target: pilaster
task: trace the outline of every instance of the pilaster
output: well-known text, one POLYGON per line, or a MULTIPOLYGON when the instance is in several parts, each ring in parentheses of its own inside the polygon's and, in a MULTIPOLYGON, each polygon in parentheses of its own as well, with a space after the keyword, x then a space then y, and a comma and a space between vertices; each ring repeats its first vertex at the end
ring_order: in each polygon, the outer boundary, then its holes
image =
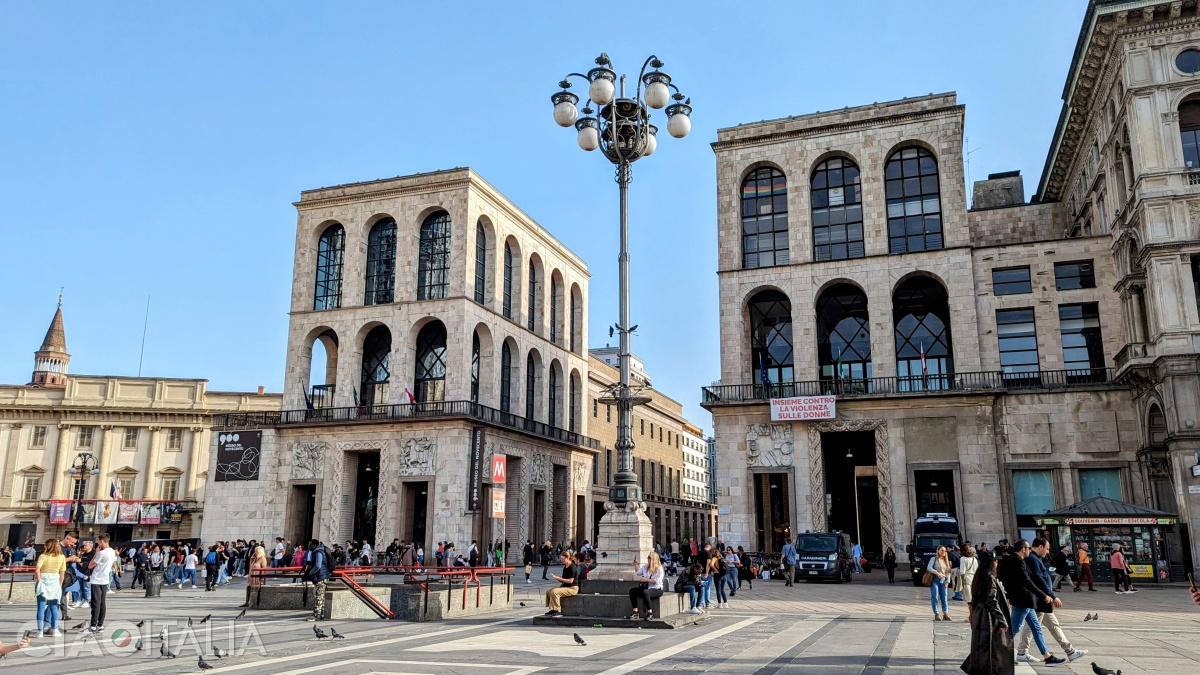
POLYGON ((150 426, 151 438, 145 468, 144 490, 143 491, 144 498, 152 499, 158 495, 156 475, 158 468, 159 457, 158 455, 161 442, 161 427, 157 426, 150 426))

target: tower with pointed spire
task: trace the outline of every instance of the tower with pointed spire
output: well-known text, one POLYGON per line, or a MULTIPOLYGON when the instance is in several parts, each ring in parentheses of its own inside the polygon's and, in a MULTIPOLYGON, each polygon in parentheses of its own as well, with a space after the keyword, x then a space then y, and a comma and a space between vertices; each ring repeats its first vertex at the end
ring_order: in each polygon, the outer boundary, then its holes
POLYGON ((31 385, 47 388, 65 388, 70 356, 67 352, 62 312, 62 292, 60 292, 57 310, 48 329, 40 349, 35 354, 35 366, 32 376, 31 385))

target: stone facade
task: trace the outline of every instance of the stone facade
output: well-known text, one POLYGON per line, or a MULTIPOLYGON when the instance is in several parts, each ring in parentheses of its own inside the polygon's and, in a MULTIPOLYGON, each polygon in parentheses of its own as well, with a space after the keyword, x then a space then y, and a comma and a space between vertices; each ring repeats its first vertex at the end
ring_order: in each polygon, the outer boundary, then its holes
POLYGON ((422 542, 430 552, 439 541, 453 542, 464 556, 471 541, 508 541, 515 556, 526 539, 563 543, 587 537, 593 509, 586 478, 599 444, 587 437, 584 384, 589 376, 586 343, 588 270, 580 259, 469 168, 305 191, 299 203, 283 416, 225 419, 226 429, 262 429, 262 472, 258 481, 221 483, 208 497, 227 505, 222 518, 205 522, 205 535, 216 538, 318 538, 328 542, 368 539, 381 550, 394 538, 422 542), (396 224, 393 267, 372 263, 372 230, 389 219, 396 224), (331 259, 321 239, 331 226, 344 228, 344 253, 331 259), (497 488, 490 473, 494 454, 506 455, 509 473, 504 488, 497 488), (317 300, 318 285, 336 277, 338 300, 317 300), (424 226, 440 216, 445 244, 433 242, 424 226), (427 270, 445 268, 445 285, 432 291, 427 270), (504 518, 493 518, 492 497, 504 490, 504 518), (337 269, 317 280, 318 266, 337 259, 337 269), (380 272, 391 281, 378 298, 380 272))

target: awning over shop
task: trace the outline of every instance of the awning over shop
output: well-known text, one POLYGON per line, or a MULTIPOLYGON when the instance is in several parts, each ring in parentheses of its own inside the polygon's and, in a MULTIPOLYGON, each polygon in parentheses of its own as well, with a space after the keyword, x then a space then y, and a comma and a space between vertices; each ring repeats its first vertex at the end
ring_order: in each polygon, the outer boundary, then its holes
POLYGON ((1132 504, 1101 496, 1097 496, 1054 511, 1049 511, 1039 518, 1042 525, 1059 525, 1078 526, 1101 525, 1171 525, 1177 522, 1177 515, 1146 507, 1132 504))

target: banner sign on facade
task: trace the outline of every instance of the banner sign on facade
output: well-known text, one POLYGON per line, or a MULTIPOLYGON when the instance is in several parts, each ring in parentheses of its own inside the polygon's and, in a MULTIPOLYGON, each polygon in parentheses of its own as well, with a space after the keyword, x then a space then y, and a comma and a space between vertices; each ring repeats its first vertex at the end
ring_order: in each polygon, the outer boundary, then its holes
POLYGON ((771 421, 795 421, 836 419, 836 397, 832 395, 825 396, 810 396, 774 399, 770 399, 771 421))
POLYGON ((506 517, 506 490, 502 489, 492 489, 492 518, 502 519, 506 517))
POLYGON ((78 511, 76 515, 77 522, 81 524, 95 524, 96 520, 96 502, 79 502, 78 511))
POLYGON ((135 502, 121 502, 119 506, 117 521, 118 524, 138 524, 140 520, 141 509, 139 503, 135 502))
POLYGON ((102 501, 96 503, 96 509, 95 524, 116 524, 118 513, 118 502, 112 501, 102 501))
POLYGON ((162 523, 171 524, 182 524, 182 516, 183 506, 182 502, 164 502, 162 505, 162 523))
POLYGON ((1071 526, 1092 525, 1166 525, 1175 523, 1175 518, 1135 517, 1085 517, 1083 518, 1066 518, 1066 524, 1071 526))
POLYGON ((470 451, 467 482, 468 490, 467 511, 477 511, 481 509, 482 466, 486 443, 486 436, 484 427, 474 427, 472 434, 472 441, 470 451))
POLYGON ((1129 564, 1130 576, 1136 578, 1154 578, 1154 567, 1150 564, 1129 564))
POLYGON ((495 454, 492 459, 491 470, 492 484, 505 484, 507 471, 506 466, 506 455, 495 454))
POLYGON ((218 433, 217 459, 215 480, 219 482, 234 481, 257 481, 259 477, 262 431, 239 431, 218 433))
POLYGON ((140 520, 141 524, 159 524, 161 521, 161 504, 158 502, 142 502, 141 509, 140 520))
POLYGON ((69 524, 72 519, 74 506, 74 502, 70 501, 51 501, 49 511, 49 524, 54 525, 62 525, 69 524))

